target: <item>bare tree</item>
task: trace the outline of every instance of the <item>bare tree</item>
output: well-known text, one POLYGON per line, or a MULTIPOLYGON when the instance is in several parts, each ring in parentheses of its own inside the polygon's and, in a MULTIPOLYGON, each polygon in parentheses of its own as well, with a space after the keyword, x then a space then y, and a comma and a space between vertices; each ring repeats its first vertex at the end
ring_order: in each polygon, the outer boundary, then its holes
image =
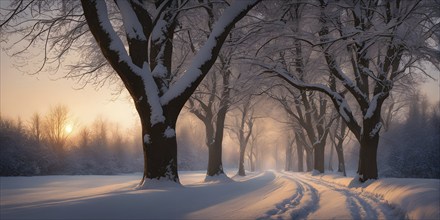
POLYGON ((29 131, 30 129, 31 136, 37 143, 38 144, 41 142, 42 138, 42 131, 43 123, 41 115, 38 113, 34 113, 31 118, 30 121, 30 126, 29 131))
POLYGON ((304 161, 304 150, 306 153, 306 161, 307 171, 311 171, 313 166, 312 167, 313 161, 312 152, 312 148, 308 146, 305 140, 304 134, 301 128, 296 130, 295 133, 295 138, 297 147, 298 163, 298 171, 303 173, 304 169, 304 165, 303 167, 304 161))
POLYGON ((332 113, 328 114, 327 101, 324 97, 302 90, 298 92, 293 91, 293 88, 283 87, 283 90, 276 92, 268 93, 271 98, 278 102, 286 113, 290 121, 286 122, 292 126, 289 127, 298 130, 295 136, 301 143, 300 150, 304 146, 307 153, 307 170, 315 169, 320 172, 324 172, 324 157, 326 142, 331 126, 336 117, 334 117, 332 113), (313 168, 310 166, 311 162, 311 154, 313 154, 313 168))
MULTIPOLYGON (((246 176, 244 165, 245 154, 250 138, 252 137, 255 120, 260 117, 255 116, 255 106, 258 102, 255 99, 254 95, 250 94, 242 102, 237 108, 239 114, 234 118, 234 124, 228 127, 232 134, 234 134, 236 139, 238 140, 239 146, 239 156, 238 171, 238 175, 242 176, 246 176)), ((252 164, 253 154, 254 154, 251 149, 249 157, 252 164)))
MULTIPOLYGON (((290 134, 287 139, 286 154, 285 152, 286 156, 285 170, 288 171, 293 171, 294 158, 296 146, 295 148, 294 144, 295 140, 296 140, 294 135, 290 134)), ((301 162, 303 162, 302 160, 301 158, 301 162)), ((299 158, 298 159, 299 161, 299 158)))
POLYGON ((85 127, 81 129, 79 133, 79 143, 80 141, 79 145, 81 148, 88 147, 89 143, 91 139, 91 134, 90 130, 86 127, 85 127))
POLYGON ((257 124, 253 125, 253 130, 250 137, 249 142, 249 148, 247 148, 246 152, 247 152, 246 156, 248 159, 249 163, 250 171, 253 172, 257 170, 261 170, 261 158, 260 147, 259 147, 261 143, 262 130, 258 128, 257 124))
MULTIPOLYGON (((332 142, 333 145, 336 150, 338 159, 338 172, 342 172, 344 176, 346 176, 345 161, 343 151, 343 144, 346 139, 347 135, 348 137, 347 127, 344 121, 337 117, 335 125, 330 133, 331 138, 332 142)), ((331 163, 331 159, 330 162, 328 163, 331 163)))
MULTIPOLYGON (((209 152, 207 176, 211 176, 224 174, 222 160, 222 148, 225 123, 228 114, 243 98, 243 93, 246 94, 247 81, 243 80, 243 76, 249 74, 249 71, 243 71, 243 66, 238 59, 246 49, 243 45, 247 43, 243 40, 248 36, 241 27, 237 27, 230 32, 227 40, 219 54, 218 59, 211 70, 212 73, 201 83, 189 100, 188 105, 190 112, 203 122, 205 129, 206 146, 208 147, 209 152), (222 78, 216 76, 222 74, 222 78)), ((213 3, 209 3, 203 7, 208 14, 207 27, 203 30, 203 25, 197 24, 196 26, 206 33, 206 30, 212 31, 212 25, 216 17, 219 13, 219 8, 213 7, 213 3)), ((192 51, 197 47, 199 38, 190 36, 198 36, 198 34, 188 32, 189 42, 191 47, 187 49, 192 51)), ((246 26, 250 19, 245 19, 242 26, 246 26)))
MULTIPOLYGON (((57 55, 55 61, 59 63, 64 54, 74 51, 76 45, 83 46, 89 44, 81 37, 85 34, 92 35, 99 48, 106 62, 87 63, 83 69, 79 64, 80 70, 88 69, 81 77, 96 76, 96 71, 109 66, 117 74, 132 98, 140 118, 142 130, 144 157, 144 172, 140 187, 142 187, 146 179, 163 179, 179 182, 177 170, 177 145, 175 131, 176 120, 183 106, 213 65, 226 38, 233 27, 253 6, 257 4, 259 0, 237 1, 227 7, 214 25, 213 29, 205 43, 198 51, 184 74, 177 81, 172 74, 173 41, 176 31, 179 26, 179 14, 197 7, 197 5, 190 5, 189 1, 171 1, 163 0, 155 1, 153 6, 149 1, 132 0, 128 1, 117 0, 114 4, 104 1, 90 0, 83 0, 79 8, 76 2, 61 2, 48 1, 32 1, 27 4, 22 1, 14 2, 1 25, 2 32, 6 30, 24 30, 23 42, 31 45, 37 42, 43 42, 45 46, 45 56, 49 50, 57 55), (27 26, 27 15, 33 15, 34 26, 27 26)), ((48 63, 45 58, 43 65, 48 63)))
POLYGON ((222 162, 222 147, 225 121, 227 112, 229 111, 231 87, 230 83, 231 75, 230 66, 231 56, 219 55, 219 70, 222 75, 222 79, 220 85, 216 75, 212 75, 207 78, 210 82, 205 81, 189 100, 189 111, 202 121, 205 127, 206 146, 208 147, 209 153, 207 176, 212 176, 224 174, 222 162))
POLYGON ((67 139, 69 134, 66 130, 66 125, 67 127, 70 118, 69 111, 67 107, 63 105, 58 105, 51 108, 49 112, 46 116, 44 122, 44 137, 47 142, 54 152, 62 154, 65 150, 67 139))

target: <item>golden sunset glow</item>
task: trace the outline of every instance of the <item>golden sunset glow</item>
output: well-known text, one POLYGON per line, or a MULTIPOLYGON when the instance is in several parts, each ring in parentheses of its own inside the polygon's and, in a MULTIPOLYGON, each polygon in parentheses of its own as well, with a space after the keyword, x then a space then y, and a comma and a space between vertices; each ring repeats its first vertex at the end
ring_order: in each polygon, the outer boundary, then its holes
MULTIPOLYGON (((97 117, 110 118, 125 128, 131 128, 137 119, 135 110, 130 101, 125 93, 118 98, 113 95, 114 89, 108 86, 104 86, 98 90, 92 86, 88 86, 82 89, 76 89, 80 86, 76 81, 62 78, 56 80, 50 74, 45 72, 35 75, 31 75, 25 74, 35 72, 30 69, 24 69, 25 73, 21 72, 14 65, 14 60, 1 49, 0 56, 0 71, 1 75, 0 86, 0 113, 2 117, 13 118, 21 118, 27 121, 35 112, 43 115, 47 114, 51 106, 55 106, 60 104, 67 106, 72 117, 79 122, 78 127, 74 126, 72 131, 74 134, 79 127, 91 124, 97 117)), ((61 76, 66 73, 60 73, 61 76)))
POLYGON ((68 124, 65 126, 65 130, 67 134, 69 134, 73 132, 73 125, 72 124, 68 124))

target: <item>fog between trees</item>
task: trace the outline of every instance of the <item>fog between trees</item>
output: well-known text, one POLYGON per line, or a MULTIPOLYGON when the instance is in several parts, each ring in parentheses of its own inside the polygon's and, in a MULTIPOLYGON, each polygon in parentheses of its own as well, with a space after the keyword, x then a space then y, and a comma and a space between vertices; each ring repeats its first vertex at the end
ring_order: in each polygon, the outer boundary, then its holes
MULTIPOLYGON (((59 105, 49 109, 46 114, 35 114, 29 119, 13 119, 2 117, 0 123, 0 175, 5 176, 29 175, 70 174, 115 174, 137 172, 141 172, 143 167, 142 154, 139 141, 140 131, 139 124, 127 130, 120 129, 118 124, 99 117, 91 125, 82 125, 79 118, 75 121, 75 115, 67 106, 59 105), (62 110, 65 121, 59 119, 59 127, 63 127, 62 141, 52 141, 49 128, 58 126, 53 124, 47 127, 47 123, 53 123, 57 115, 52 113, 62 110), (75 124, 71 134, 66 134, 64 128, 69 123, 75 124)), ((391 124, 389 130, 383 133, 383 138, 379 159, 380 177, 390 177, 440 178, 440 165, 438 159, 440 152, 438 145, 440 138, 440 104, 429 104, 425 97, 417 93, 410 98, 402 111, 396 116, 396 120, 391 124)), ((253 170, 249 154, 254 147, 253 167, 255 171, 267 169, 287 169, 286 154, 286 148, 292 143, 291 171, 298 171, 298 159, 297 146, 286 128, 286 124, 269 118, 274 115, 278 119, 286 118, 282 112, 264 109, 260 114, 266 116, 255 121, 254 136, 250 138, 244 160, 244 168, 248 171, 253 170)), ((184 112, 178 123, 177 129, 179 170, 205 170, 208 162, 208 150, 206 146, 203 124, 189 112, 184 112)), ((224 145, 224 162, 226 169, 238 169, 239 155, 239 142, 234 131, 227 129, 224 145)), ((352 173, 355 171, 359 147, 349 137, 345 139, 343 149, 345 154, 347 171, 352 173)), ((331 153, 332 144, 329 140, 325 158, 326 170, 338 170, 338 160, 335 152, 331 153)), ((240 114, 230 114, 226 123, 232 125, 241 118, 240 114)), ((276 101, 268 99, 263 101, 263 106, 276 105, 276 101)), ((305 159, 302 167, 307 168, 305 159)))

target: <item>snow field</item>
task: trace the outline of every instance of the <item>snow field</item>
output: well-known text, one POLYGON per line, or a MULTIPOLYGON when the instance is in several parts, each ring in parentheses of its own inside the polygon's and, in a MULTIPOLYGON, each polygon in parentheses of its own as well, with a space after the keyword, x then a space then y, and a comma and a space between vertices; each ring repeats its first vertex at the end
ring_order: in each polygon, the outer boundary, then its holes
POLYGON ((308 173, 299 173, 268 171, 261 173, 251 173, 245 177, 233 176, 235 172, 228 173, 230 180, 225 176, 205 179, 205 172, 198 172, 180 172, 182 186, 175 184, 162 184, 150 182, 147 188, 142 190, 134 190, 140 180, 141 174, 110 176, 50 176, 28 177, 1 177, 1 206, 0 219, 15 219, 20 218, 33 219, 52 219, 56 218, 83 219, 230 219, 400 219, 404 218, 415 219, 439 219, 439 180, 415 179, 382 179, 372 182, 360 184, 350 178, 338 176, 334 174, 312 175, 308 173))
POLYGON ((233 177, 233 181, 228 182, 211 180, 205 183, 205 172, 180 172, 181 181, 184 186, 173 185, 162 187, 157 184, 151 184, 150 188, 143 190, 134 190, 140 179, 140 175, 100 176, 51 176, 29 177, 1 177, 1 206, 0 219, 34 218, 45 219, 63 218, 86 219, 130 219, 137 218, 160 219, 228 218, 253 219, 263 215, 265 210, 271 209, 279 201, 287 198, 294 189, 286 181, 278 179, 273 172, 269 172, 258 174, 251 174, 245 177, 233 177))

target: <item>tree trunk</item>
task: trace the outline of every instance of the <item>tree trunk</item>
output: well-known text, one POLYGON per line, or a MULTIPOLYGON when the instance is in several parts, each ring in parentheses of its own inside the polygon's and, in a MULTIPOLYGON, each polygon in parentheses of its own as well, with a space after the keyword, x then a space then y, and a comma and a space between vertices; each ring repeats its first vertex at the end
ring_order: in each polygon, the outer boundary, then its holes
POLYGON ((297 133, 295 133, 296 139, 297 148, 298 162, 298 172, 304 172, 304 166, 303 168, 304 158, 304 151, 303 146, 299 138, 297 133))
POLYGON ((346 176, 345 165, 345 161, 342 146, 342 141, 335 146, 337 154, 338 160, 338 172, 342 172, 344 176, 346 176))
POLYGON ((336 148, 336 147, 333 143, 330 149, 330 152, 328 165, 328 169, 329 171, 333 171, 332 160, 333 160, 334 148, 336 148))
POLYGON ((292 158, 292 145, 288 145, 286 148, 286 157, 285 170, 288 171, 292 171, 292 161, 293 163, 292 158))
POLYGON ((160 123, 148 128, 143 122, 142 128, 143 132, 144 167, 144 171, 143 178, 140 185, 141 186, 149 179, 164 179, 173 181, 179 183, 179 179, 177 169, 177 144, 175 132, 175 124, 171 123, 168 124, 164 123, 160 123))
POLYGON ((379 133, 382 126, 381 119, 381 108, 386 96, 384 96, 385 98, 377 102, 376 108, 372 115, 368 117, 364 116, 363 125, 363 130, 360 135, 359 141, 360 145, 359 165, 358 169, 359 179, 362 183, 363 182, 370 179, 378 179, 377 158, 377 151, 380 137, 379 133))
POLYGON ((213 176, 217 175, 224 174, 222 163, 222 145, 223 141, 224 127, 226 115, 228 111, 230 94, 229 81, 231 73, 228 69, 222 74, 223 84, 223 89, 220 102, 215 125, 215 131, 214 142, 213 146, 209 148, 209 158, 207 172, 207 176, 213 176))
POLYGON ((219 175, 224 173, 222 163, 222 143, 224 130, 224 126, 227 110, 227 106, 222 106, 222 103, 221 104, 222 107, 219 110, 217 117, 216 128, 214 142, 209 148, 209 158, 207 172, 207 176, 214 176, 219 175))
POLYGON ((325 166, 324 159, 325 152, 325 148, 323 143, 319 143, 314 146, 314 170, 316 170, 320 172, 320 173, 324 173, 325 166))
POLYGON ((313 155, 312 151, 308 150, 306 150, 306 158, 307 172, 309 172, 313 170, 313 155))
POLYGON ((379 140, 379 134, 377 134, 372 137, 367 133, 366 135, 363 135, 360 144, 359 167, 358 166, 359 181, 363 182, 369 179, 378 179, 377 158, 377 151, 379 140))
POLYGON ((255 147, 253 146, 251 146, 250 153, 249 162, 250 160, 250 168, 251 172, 254 172, 255 170, 255 161, 256 160, 254 152, 255 147), (255 158, 255 160, 253 159, 255 158))
POLYGON ((250 162, 250 168, 251 172, 254 172, 255 170, 255 163, 253 159, 251 157, 250 162))
POLYGON ((244 147, 240 147, 239 163, 239 167, 238 174, 240 176, 245 176, 246 174, 245 175, 244 161, 245 149, 244 147))
POLYGON ((219 145, 219 142, 215 141, 215 143, 210 146, 209 151, 209 158, 207 172, 207 176, 214 176, 219 175, 224 173, 222 165, 222 149, 221 142, 219 145))
POLYGON ((337 121, 337 125, 340 125, 340 130, 339 135, 336 135, 337 143, 334 140, 333 144, 334 143, 337 154, 338 160, 338 172, 342 172, 344 176, 346 176, 345 163, 345 161, 343 151, 343 144, 347 126, 346 123, 338 118, 337 121))

